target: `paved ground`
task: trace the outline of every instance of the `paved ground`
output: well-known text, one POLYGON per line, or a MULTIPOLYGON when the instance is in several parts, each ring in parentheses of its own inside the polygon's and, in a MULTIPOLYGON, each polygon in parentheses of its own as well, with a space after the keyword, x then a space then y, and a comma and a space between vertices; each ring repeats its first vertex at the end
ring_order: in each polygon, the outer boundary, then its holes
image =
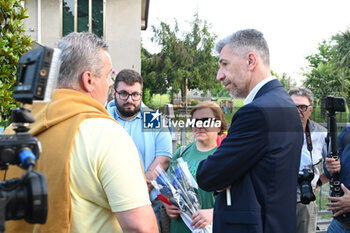
POLYGON ((330 215, 331 213, 332 212, 328 211, 323 210, 318 212, 318 217, 317 226, 318 228, 317 233, 326 233, 327 231, 327 229, 332 220, 332 218, 325 218, 325 215, 330 215))

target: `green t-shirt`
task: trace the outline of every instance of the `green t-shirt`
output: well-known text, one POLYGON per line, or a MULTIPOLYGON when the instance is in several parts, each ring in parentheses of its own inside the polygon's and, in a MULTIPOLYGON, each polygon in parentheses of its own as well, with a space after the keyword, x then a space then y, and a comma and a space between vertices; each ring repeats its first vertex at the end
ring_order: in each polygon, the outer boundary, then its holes
MULTIPOLYGON (((180 148, 175 152, 172 158, 170 166, 172 166, 178 158, 182 157, 185 162, 187 162, 189 170, 193 177, 196 179, 196 175, 199 163, 210 155, 211 155, 215 152, 217 148, 211 150, 206 152, 202 152, 197 149, 196 145, 196 141, 186 146, 186 147, 183 151, 182 155, 180 157, 180 148)), ((200 199, 201 209, 210 209, 214 207, 215 198, 214 197, 213 192, 206 192, 199 188, 200 199)), ((180 216, 179 218, 175 220, 171 219, 171 223, 170 230, 171 233, 191 233, 191 231, 182 220, 180 216)))

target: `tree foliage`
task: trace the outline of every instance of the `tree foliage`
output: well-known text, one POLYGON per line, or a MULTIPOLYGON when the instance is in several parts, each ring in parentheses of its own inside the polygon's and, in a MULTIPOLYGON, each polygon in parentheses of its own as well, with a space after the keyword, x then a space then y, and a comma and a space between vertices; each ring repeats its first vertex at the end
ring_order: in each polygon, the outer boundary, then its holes
POLYGON ((346 30, 348 31, 342 32, 337 34, 332 38, 336 43, 333 48, 334 59, 335 63, 340 69, 345 69, 348 73, 350 69, 350 30, 346 30))
POLYGON ((191 22, 191 32, 185 32, 182 37, 179 35, 180 31, 176 19, 174 29, 162 21, 159 28, 152 26, 153 34, 152 41, 156 43, 161 47, 161 51, 157 54, 151 54, 143 48, 142 51, 142 75, 144 79, 144 88, 149 89, 151 94, 159 93, 160 94, 170 91, 171 94, 181 92, 182 100, 184 102, 188 89, 210 90, 214 88, 218 88, 221 84, 215 80, 216 75, 218 68, 217 58, 212 54, 216 37, 209 32, 209 27, 206 21, 203 21, 198 18, 198 14, 195 14, 193 22, 191 22))
POLYGON ((0 123, 4 124, 11 112, 11 108, 15 107, 15 102, 12 97, 14 85, 16 81, 17 65, 19 59, 22 54, 29 51, 32 41, 30 37, 24 35, 25 30, 22 20, 28 17, 25 9, 21 6, 21 0, 0 0, 0 65, 1 63, 0 72, 0 100, 1 104, 0 109, 1 114, 0 117, 0 123))
POLYGON ((334 44, 333 50, 335 67, 339 72, 341 77, 342 95, 347 98, 347 102, 350 109, 350 30, 344 31, 346 32, 336 34, 332 39, 335 41, 335 46, 334 44))
POLYGON ((340 43, 343 40, 348 40, 348 49, 350 49, 350 37, 346 38, 339 34, 338 34, 329 41, 324 41, 320 43, 318 49, 318 53, 312 54, 306 57, 309 62, 309 68, 303 73, 307 77, 304 83, 305 87, 309 88, 317 99, 322 99, 329 95, 340 96, 344 97, 348 96, 350 90, 349 67, 346 66, 348 60, 350 66, 350 57, 344 50, 344 44, 340 43), (349 56, 349 59, 344 57, 349 56))
POLYGON ((350 92, 350 33, 348 29, 347 31, 335 35, 328 41, 324 41, 318 45, 318 52, 310 55, 305 58, 309 61, 309 68, 303 73, 307 78, 304 82, 305 86, 312 90, 316 100, 321 101, 321 113, 324 117, 326 113, 325 108, 325 97, 329 96, 329 95, 346 97, 348 106, 350 108, 350 100, 349 96, 350 92))
POLYGON ((281 76, 276 73, 272 70, 271 69, 271 74, 277 78, 281 83, 283 86, 287 91, 291 89, 292 88, 296 87, 297 85, 296 81, 289 76, 285 73, 284 72, 281 76))

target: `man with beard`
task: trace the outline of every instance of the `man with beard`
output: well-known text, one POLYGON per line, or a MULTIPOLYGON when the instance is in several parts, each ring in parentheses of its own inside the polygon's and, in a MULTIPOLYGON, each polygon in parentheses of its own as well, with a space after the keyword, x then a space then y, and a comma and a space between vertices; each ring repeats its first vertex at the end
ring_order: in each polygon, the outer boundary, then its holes
POLYGON ((200 163, 196 174, 199 187, 208 192, 218 191, 215 202, 213 224, 213 233, 240 233, 244 232, 255 233, 296 233, 296 190, 301 150, 303 143, 303 132, 300 118, 294 103, 279 81, 271 75, 268 45, 262 33, 254 29, 248 29, 239 31, 217 42, 216 49, 219 54, 219 69, 216 77, 234 97, 245 98, 243 107, 238 110, 233 117, 227 136, 215 152, 200 163))
POLYGON ((157 191, 153 187, 150 181, 156 178, 155 169, 159 165, 166 171, 168 168, 170 163, 172 152, 172 144, 170 132, 167 128, 143 130, 144 116, 144 111, 151 111, 142 102, 142 93, 143 81, 141 75, 136 71, 129 69, 125 69, 118 72, 114 85, 114 99, 108 104, 107 109, 110 115, 119 122, 132 137, 138 149, 140 157, 144 170, 152 204, 152 206, 156 214, 159 223, 160 225, 160 209, 161 203, 157 198, 157 191))

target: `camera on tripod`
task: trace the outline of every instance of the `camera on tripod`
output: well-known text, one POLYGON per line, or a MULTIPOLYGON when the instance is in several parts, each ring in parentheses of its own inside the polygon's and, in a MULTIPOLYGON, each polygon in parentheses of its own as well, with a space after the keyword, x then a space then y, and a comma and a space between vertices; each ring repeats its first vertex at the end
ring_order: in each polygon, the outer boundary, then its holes
MULTIPOLYGON (((326 156, 338 160, 339 158, 338 144, 337 137, 338 137, 336 119, 336 112, 345 112, 346 110, 345 99, 342 97, 338 97, 328 96, 326 99, 326 109, 328 112, 328 133, 327 140, 331 142, 331 152, 326 156)), ((342 195, 340 176, 340 172, 336 172, 331 174, 330 183, 330 196, 337 197, 343 196, 342 195)), ((343 223, 350 224, 349 219, 346 212, 345 213, 334 218, 343 223)))
POLYGON ((300 195, 300 200, 302 204, 308 204, 312 201, 315 201, 316 198, 315 197, 311 183, 314 177, 314 173, 312 169, 308 167, 304 167, 302 171, 299 171, 298 178, 298 182, 300 189, 301 194, 300 195))
POLYGON ((0 135, 0 169, 7 171, 9 165, 17 165, 26 170, 22 177, 8 180, 4 180, 0 182, 0 232, 4 232, 4 220, 16 220, 23 219, 32 224, 43 224, 46 222, 48 201, 47 196, 47 188, 45 176, 39 172, 34 170, 35 162, 39 157, 41 150, 40 142, 33 136, 29 132, 29 125, 35 121, 29 109, 24 108, 24 104, 32 104, 33 100, 42 101, 49 101, 55 88, 58 75, 60 50, 42 46, 23 55, 20 59, 18 65, 17 82, 14 88, 13 97, 15 100, 21 102, 22 106, 12 110, 12 126, 15 134, 0 135))
MULTIPOLYGON (((331 146, 331 150, 329 154, 328 153, 328 157, 332 157, 338 160, 339 156, 337 138, 337 131, 336 116, 336 112, 345 112, 346 110, 345 99, 342 97, 338 97, 328 96, 326 99, 326 109, 328 112, 328 137, 327 135, 328 140, 328 142, 330 138, 331 146)), ((333 174, 333 176, 338 176, 337 174, 333 174)), ((339 184, 339 191, 340 189, 340 182, 339 184)))
POLYGON ((338 97, 328 96, 326 99, 326 110, 329 112, 344 112, 346 111, 345 100, 343 97, 338 97))

